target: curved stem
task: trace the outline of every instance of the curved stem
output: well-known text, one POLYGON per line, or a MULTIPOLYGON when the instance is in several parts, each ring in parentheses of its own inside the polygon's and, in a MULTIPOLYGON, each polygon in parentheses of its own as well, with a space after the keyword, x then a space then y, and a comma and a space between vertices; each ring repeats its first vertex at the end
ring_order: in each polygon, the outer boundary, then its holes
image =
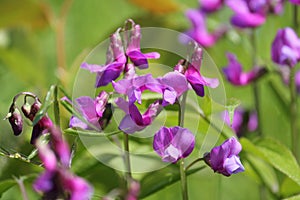
MULTIPOLYGON (((188 192, 187 185, 186 170, 184 162, 184 158, 183 158, 179 160, 180 164, 180 173, 181 183, 182 199, 184 200, 188 200, 188 192)), ((187 96, 187 92, 185 92, 182 97, 182 99, 180 103, 179 104, 178 122, 178 125, 181 127, 183 127, 184 123, 184 115, 186 100, 187 96)))
POLYGON ((29 96, 37 100, 38 100, 38 98, 34 93, 28 92, 22 92, 18 93, 18 94, 14 96, 13 101, 13 105, 15 103, 20 96, 25 95, 25 97, 29 96))
POLYGON ((188 169, 194 165, 195 164, 199 162, 204 160, 204 158, 199 158, 195 160, 187 166, 185 170, 188 171, 188 169))

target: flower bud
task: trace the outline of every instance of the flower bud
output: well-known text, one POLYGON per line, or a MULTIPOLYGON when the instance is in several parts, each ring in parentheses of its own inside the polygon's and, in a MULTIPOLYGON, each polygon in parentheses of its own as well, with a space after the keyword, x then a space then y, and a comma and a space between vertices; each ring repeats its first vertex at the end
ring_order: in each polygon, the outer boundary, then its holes
POLYGON ((16 134, 16 136, 21 134, 23 126, 23 122, 22 117, 19 110, 16 108, 12 108, 12 110, 9 114, 11 115, 8 118, 9 121, 13 130, 14 134, 15 136, 16 134))

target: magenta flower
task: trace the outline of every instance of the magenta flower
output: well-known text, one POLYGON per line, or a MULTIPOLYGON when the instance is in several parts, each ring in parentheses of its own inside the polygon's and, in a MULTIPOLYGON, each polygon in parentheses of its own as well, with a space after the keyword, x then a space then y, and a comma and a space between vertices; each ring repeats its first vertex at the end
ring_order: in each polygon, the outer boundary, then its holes
POLYGON ((121 37, 120 34, 120 29, 118 29, 115 33, 110 36, 110 45, 107 51, 106 65, 98 65, 94 64, 82 63, 81 68, 83 68, 88 70, 93 73, 97 73, 96 83, 95 87, 97 87, 104 86, 108 84, 113 80, 117 79, 123 71, 124 70, 127 59, 125 55, 121 37))
POLYGON ((240 161, 238 154, 239 154, 242 149, 242 147, 240 143, 233 137, 229 139, 228 139, 221 145, 213 148, 210 153, 206 153, 204 157, 205 161, 214 171, 215 172, 222 174, 226 176, 230 176, 231 174, 235 174, 244 171, 244 167, 240 161))
POLYGON ((71 127, 75 127, 84 129, 89 130, 93 129, 102 130, 106 127, 109 122, 111 118, 111 105, 112 104, 108 103, 109 95, 105 91, 101 91, 98 96, 94 99, 88 96, 84 96, 80 97, 75 100, 77 104, 76 107, 78 111, 86 121, 81 121, 83 120, 79 118, 75 116, 71 117, 69 126, 71 127))
POLYGON ((248 72, 243 72, 242 70, 242 66, 238 61, 235 55, 230 53, 227 53, 227 57, 229 61, 228 66, 227 65, 224 69, 223 67, 223 71, 227 79, 230 83, 234 85, 241 86, 246 85, 254 81, 266 73, 266 69, 262 68, 255 67, 254 69, 248 72))
POLYGON ((161 112, 162 108, 162 106, 159 101, 155 101, 154 103, 150 104, 148 108, 143 115, 140 112, 134 103, 129 103, 122 98, 117 98, 115 102, 119 108, 120 108, 124 111, 126 115, 124 117, 121 121, 119 127, 119 129, 128 134, 131 134, 140 131, 144 129, 148 126, 151 125, 156 116, 161 112))
POLYGON ((290 3, 298 5, 300 5, 300 0, 289 0, 290 2, 290 3))
POLYGON ((293 29, 292 29, 288 27, 283 29, 279 29, 274 40, 272 44, 272 60, 276 63, 280 65, 288 65, 289 67, 293 67, 299 62, 300 58, 300 40, 296 34, 293 29))
POLYGON ((140 25, 136 24, 135 24, 133 20, 128 20, 127 23, 131 23, 132 29, 125 32, 125 33, 128 37, 124 38, 127 39, 127 44, 126 54, 133 64, 140 69, 144 69, 148 68, 148 59, 158 59, 160 56, 160 54, 156 52, 145 53, 145 54, 141 52, 140 47, 141 33, 140 29, 140 25))
MULTIPOLYGON (((198 10, 191 9, 186 11, 186 16, 190 21, 192 25, 192 28, 185 33, 187 35, 193 39, 201 45, 205 47, 210 47, 214 45, 218 40, 227 30, 227 28, 223 27, 221 27, 211 33, 208 32, 206 25, 206 19, 205 14, 198 10)), ((183 35, 181 38, 182 42, 186 43, 190 41, 190 38, 187 37, 183 35)))
POLYGON ((224 0, 199 0, 200 5, 201 7, 201 11, 202 11, 206 13, 210 13, 214 12, 218 10, 223 6, 224 0))
POLYGON ((179 72, 184 73, 185 76, 187 80, 191 86, 198 96, 204 96, 204 86, 208 86, 212 88, 216 88, 219 84, 219 83, 218 79, 212 78, 207 78, 201 75, 200 70, 200 68, 202 64, 202 59, 203 53, 201 48, 196 44, 195 45, 195 46, 193 54, 191 55, 191 59, 186 69, 182 66, 183 62, 182 59, 174 68, 174 70, 179 72))
POLYGON ((37 140, 36 145, 38 150, 39 156, 44 166, 45 170, 34 182, 33 187, 37 192, 41 192, 43 195, 43 199, 58 199, 83 200, 88 200, 92 196, 93 190, 85 180, 72 174, 69 170, 70 156, 71 156, 68 144, 63 140, 61 131, 56 128, 50 128, 50 145, 42 142, 41 140, 37 140))
POLYGON ((143 69, 148 68, 148 59, 157 59, 161 56, 158 53, 154 52, 143 54, 140 49, 140 41, 141 35, 140 26, 135 24, 132 20, 128 20, 127 23, 131 23, 132 29, 125 32, 125 37, 124 39, 127 44, 127 47, 124 46, 120 33, 120 27, 116 32, 110 36, 110 45, 107 52, 107 59, 105 65, 101 65, 82 63, 81 67, 88 70, 93 73, 97 73, 96 83, 96 87, 104 86, 115 80, 119 77, 122 72, 127 73, 129 69, 132 75, 132 69, 131 63, 127 63, 128 59, 132 62, 134 66, 138 67, 139 69, 143 69))
POLYGON ((266 7, 268 6, 267 1, 268 0, 227 0, 226 3, 234 12, 234 14, 231 19, 231 23, 236 26, 240 28, 252 28, 257 27, 263 24, 266 20, 266 7))
POLYGON ((240 137, 244 135, 244 134, 248 132, 252 132, 256 130, 258 125, 258 121, 256 112, 253 112, 247 111, 241 108, 236 108, 238 109, 235 109, 233 117, 232 124, 230 124, 230 121, 229 116, 227 111, 226 110, 223 114, 223 118, 226 124, 231 127, 238 137, 240 137))
POLYGON ((191 154, 194 148, 195 142, 195 137, 188 129, 177 126, 169 128, 163 127, 154 135, 153 146, 154 149, 159 156, 161 156, 163 161, 166 162, 176 163, 179 159, 184 158, 191 154))

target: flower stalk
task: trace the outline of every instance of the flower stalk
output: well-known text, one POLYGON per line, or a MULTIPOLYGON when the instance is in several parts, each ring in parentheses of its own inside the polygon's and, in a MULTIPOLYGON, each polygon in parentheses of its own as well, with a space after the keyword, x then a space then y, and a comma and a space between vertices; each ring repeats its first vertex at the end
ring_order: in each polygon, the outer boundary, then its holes
MULTIPOLYGON (((181 185, 182 199, 184 200, 188 200, 188 192, 187 183, 186 170, 187 170, 185 167, 184 158, 183 158, 179 160, 180 164, 180 171, 181 185)), ((178 122, 178 125, 181 127, 183 127, 184 123, 184 115, 186 100, 187 96, 187 92, 186 92, 182 95, 182 99, 180 103, 179 104, 178 122)))

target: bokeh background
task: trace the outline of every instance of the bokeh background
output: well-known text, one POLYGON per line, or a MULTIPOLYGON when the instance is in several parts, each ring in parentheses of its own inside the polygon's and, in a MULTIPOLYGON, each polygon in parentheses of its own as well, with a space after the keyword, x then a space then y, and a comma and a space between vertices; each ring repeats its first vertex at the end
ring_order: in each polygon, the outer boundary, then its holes
MULTIPOLYGON (((92 49, 100 42, 108 38, 110 34, 123 24, 126 19, 132 18, 143 27, 163 27, 178 31, 185 31, 190 27, 190 23, 184 15, 186 9, 199 7, 197 0, 93 0, 42 0, 0 0, 0 118, 3 119, 6 115, 14 95, 22 91, 31 91, 43 99, 50 86, 58 83, 64 87, 68 94, 72 94, 74 80, 80 64, 92 49)), ((246 172, 227 178, 213 173, 210 168, 188 176, 190 199, 216 199, 221 200, 259 199, 262 194, 268 199, 274 199, 268 190, 261 187, 261 182, 254 172, 248 169, 245 162, 246 172)), ((280 141, 289 147, 290 143, 289 126, 285 108, 275 95, 280 95, 283 101, 288 102, 288 90, 281 82, 279 76, 269 73, 259 84, 261 101, 262 129, 263 133, 280 141)), ((72 170, 92 183, 95 189, 95 200, 119 185, 118 181, 121 174, 100 163, 84 150, 83 146, 79 144, 72 170)), ((23 177, 30 199, 40 198, 32 189, 31 184, 41 168, 19 160, 0 156, 0 191, 1 199, 21 199, 19 187, 13 183, 14 177, 23 177)), ((250 32, 232 29, 214 46, 206 50, 220 69, 227 64, 226 51, 235 53, 246 71, 251 69, 252 49, 249 38, 250 32)), ((271 43, 278 28, 292 25, 291 6, 287 4, 282 15, 278 16, 269 16, 266 23, 256 31, 258 63, 265 66, 271 70, 275 68, 270 59, 270 53, 271 43)), ((12 154, 17 152, 24 156, 28 155, 33 149, 29 142, 31 127, 25 125, 25 131, 21 136, 15 137, 7 121, 0 120, 0 147, 12 154)), ((241 100, 243 107, 253 108, 252 88, 250 86, 238 87, 225 83, 227 98, 235 97, 241 100)), ((146 197, 147 200, 162 199, 180 199, 180 184, 176 183, 155 194, 146 197)), ((280 185, 283 176, 261 161, 261 166, 268 168, 266 176, 274 190, 288 192, 284 185, 280 185)), ((209 17, 208 24, 209 29, 213 29, 221 23, 230 26, 229 20, 231 12, 227 7, 223 10, 209 17)), ((70 115, 61 106, 62 114, 62 124, 66 129, 70 115)), ((137 174, 135 178, 141 178, 144 174, 137 174)), ((72 136, 66 136, 71 142, 72 136)), ((158 62, 165 62, 162 57, 158 62)), ((173 169, 167 168, 165 172, 173 169)))

